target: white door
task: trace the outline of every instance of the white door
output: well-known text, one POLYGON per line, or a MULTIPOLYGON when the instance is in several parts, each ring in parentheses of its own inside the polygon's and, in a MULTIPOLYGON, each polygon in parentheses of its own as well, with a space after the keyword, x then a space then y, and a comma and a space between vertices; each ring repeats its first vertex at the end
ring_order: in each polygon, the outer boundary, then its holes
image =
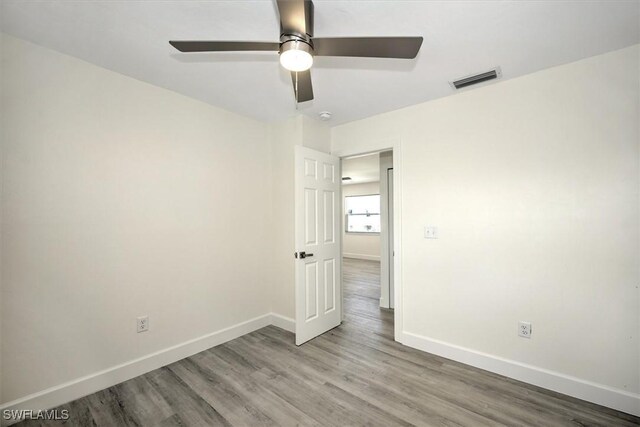
POLYGON ((304 147, 296 146, 295 165, 295 238, 296 248, 295 287, 296 309, 296 345, 301 344, 339 325, 341 321, 341 264, 340 201, 341 179, 339 158, 304 147))

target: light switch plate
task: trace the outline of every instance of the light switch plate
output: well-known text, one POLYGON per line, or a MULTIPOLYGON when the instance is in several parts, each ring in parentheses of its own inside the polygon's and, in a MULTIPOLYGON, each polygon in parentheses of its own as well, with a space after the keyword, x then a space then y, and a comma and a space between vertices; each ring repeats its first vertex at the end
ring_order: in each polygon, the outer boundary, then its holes
POLYGON ((438 239, 438 231, 437 227, 433 226, 425 226, 424 231, 424 238, 429 239, 438 239))

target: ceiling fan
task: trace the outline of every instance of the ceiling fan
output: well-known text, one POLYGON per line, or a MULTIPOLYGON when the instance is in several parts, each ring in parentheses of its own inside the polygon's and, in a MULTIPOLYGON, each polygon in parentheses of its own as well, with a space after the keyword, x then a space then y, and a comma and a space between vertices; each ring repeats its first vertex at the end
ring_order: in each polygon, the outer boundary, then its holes
POLYGON ((360 37, 314 38, 314 8, 312 0, 276 0, 280 18, 280 42, 223 41, 169 41, 171 45, 182 52, 217 52, 240 51, 271 51, 279 53, 281 65, 291 72, 295 98, 298 103, 313 100, 313 93, 310 70, 314 56, 338 56, 412 59, 416 57, 423 41, 423 37, 360 37))

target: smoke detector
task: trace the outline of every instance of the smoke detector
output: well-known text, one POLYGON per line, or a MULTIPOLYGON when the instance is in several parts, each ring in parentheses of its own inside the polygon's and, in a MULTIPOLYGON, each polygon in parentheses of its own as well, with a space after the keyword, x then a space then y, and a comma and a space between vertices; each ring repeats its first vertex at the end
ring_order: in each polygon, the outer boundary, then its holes
POLYGON ((332 113, 328 111, 324 111, 319 113, 319 116, 322 121, 327 121, 331 119, 332 115, 332 113))

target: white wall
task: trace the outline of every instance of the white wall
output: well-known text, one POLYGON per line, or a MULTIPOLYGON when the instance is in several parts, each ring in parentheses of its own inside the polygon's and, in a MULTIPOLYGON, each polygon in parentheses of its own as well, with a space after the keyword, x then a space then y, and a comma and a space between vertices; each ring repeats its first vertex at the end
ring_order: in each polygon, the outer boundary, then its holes
MULTIPOLYGON (((380 234, 354 233, 346 233, 343 227, 343 256, 350 258, 376 260, 380 260, 380 234)), ((370 183, 354 184, 342 186, 343 204, 343 212, 345 212, 344 205, 344 198, 350 196, 380 194, 380 182, 372 182, 370 183)))
POLYGON ((270 250, 273 282, 271 301, 273 312, 293 320, 295 314, 294 297, 294 260, 293 255, 295 251, 294 244, 294 208, 293 204, 294 190, 294 146, 301 141, 302 133, 299 120, 295 119, 269 125, 269 131, 273 184, 272 190, 273 216, 271 223, 273 234, 273 246, 270 250))
POLYGON ((271 182, 266 125, 4 35, 1 47, 2 215, 2 322, 2 398, 5 402, 84 376, 270 312, 270 282, 269 265, 270 242, 271 182), (136 334, 136 316, 150 315, 150 332, 136 334))
POLYGON ((466 91, 460 94, 336 127, 332 132, 332 150, 338 153, 353 145, 366 146, 366 141, 401 138, 402 192, 402 255, 404 332, 420 339, 501 358, 498 362, 510 361, 549 370, 553 373, 596 384, 602 390, 614 389, 621 399, 637 399, 640 391, 639 284, 639 47, 635 46, 518 78, 466 91), (517 337, 518 320, 532 321, 534 334, 530 340, 517 337), (441 237, 437 240, 423 239, 423 226, 437 225, 441 237))

